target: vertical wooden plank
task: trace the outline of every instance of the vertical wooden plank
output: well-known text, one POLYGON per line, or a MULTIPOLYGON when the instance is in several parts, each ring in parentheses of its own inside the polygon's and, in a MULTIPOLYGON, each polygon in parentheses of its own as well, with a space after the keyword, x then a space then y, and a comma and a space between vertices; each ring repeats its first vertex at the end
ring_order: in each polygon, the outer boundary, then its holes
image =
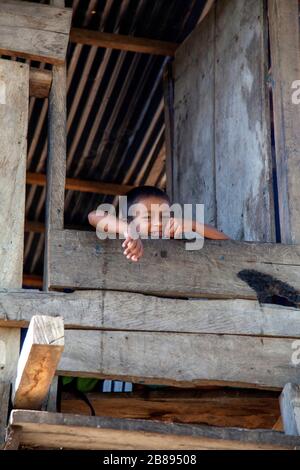
MULTIPOLYGON (((17 288, 22 286, 24 229, 25 197, 26 159, 29 93, 29 65, 0 59, 0 140, 1 144, 0 157, 0 286, 6 288, 17 288)), ((16 373, 20 346, 20 329, 0 328, 0 381, 6 382, 7 386, 13 381, 16 373)), ((7 406, 7 398, 1 402, 3 407, 7 406)), ((0 431, 3 439, 3 422, 0 431)))
POLYGON ((174 97, 173 78, 172 63, 168 62, 165 67, 164 72, 163 78, 164 94, 164 103, 165 125, 166 156, 166 171, 167 193, 172 202, 174 197, 173 184, 173 172, 174 150, 174 97))
POLYGON ((1 143, 0 154, 0 279, 0 287, 22 287, 23 259, 24 219, 26 170, 27 133, 28 121, 29 79, 29 69, 28 65, 0 59, 0 139, 1 143))
POLYGON ((215 93, 216 119, 215 123, 216 155, 216 191, 218 228, 222 230, 236 240, 257 241, 275 241, 275 232, 270 139, 270 118, 268 92, 266 82, 268 66, 268 53, 266 31, 266 12, 264 0, 223 0, 217 2, 216 23, 216 89, 215 93))
POLYGON ((300 163, 300 103, 293 103, 292 95, 296 90, 292 88, 294 81, 300 80, 300 47, 299 24, 299 0, 269 0, 269 21, 271 56, 271 64, 273 89, 274 121, 276 158, 281 238, 282 242, 287 244, 300 243, 300 163))
POLYGON ((177 50, 175 57, 174 69, 175 91, 174 105, 175 121, 174 151, 173 172, 174 201, 182 204, 187 203, 200 203, 205 204, 205 223, 216 224, 214 143, 214 58, 215 10, 214 6, 203 21, 177 50))
POLYGON ((6 427, 8 416, 8 409, 10 394, 10 383, 6 381, 7 382, 0 382, 0 450, 4 441, 5 441, 6 427))
MULTIPOLYGON (((64 207, 65 191, 66 169, 67 147, 67 71, 66 63, 63 66, 53 66, 53 76, 52 85, 49 97, 49 113, 48 146, 47 175, 45 240, 44 263, 43 289, 48 291, 50 280, 50 246, 51 230, 64 228, 64 207)), ((54 380, 54 384, 51 388, 51 395, 50 406, 56 405, 57 389, 57 381, 54 380)), ((65 5, 65 0, 50 0, 50 5, 63 8, 65 5)))
POLYGON ((49 237, 51 237, 51 230, 59 229, 63 229, 64 223, 64 205, 65 189, 66 167, 66 96, 67 92, 66 77, 66 66, 53 66, 53 80, 49 98, 49 119, 48 142, 47 181, 46 206, 45 252, 44 261, 44 289, 48 290, 49 282, 49 255, 49 237))
POLYGON ((288 383, 284 388, 282 393, 280 397, 280 404, 283 426, 285 434, 297 436, 300 435, 300 386, 294 384, 288 383))
MULTIPOLYGON (((28 65, 0 59, 0 139, 1 143, 0 160, 0 286, 9 288, 22 286, 24 230, 26 158, 29 88, 29 69, 28 65)), ((4 440, 9 397, 10 384, 14 379, 16 372, 20 346, 20 329, 0 328, 0 379, 2 383, 1 390, 0 446, 4 440)))

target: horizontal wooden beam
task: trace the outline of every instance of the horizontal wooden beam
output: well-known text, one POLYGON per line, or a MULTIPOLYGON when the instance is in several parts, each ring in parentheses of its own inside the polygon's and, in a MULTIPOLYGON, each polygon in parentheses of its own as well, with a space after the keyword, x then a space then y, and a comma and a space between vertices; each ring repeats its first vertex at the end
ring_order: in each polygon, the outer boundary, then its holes
POLYGON ((295 346, 295 338, 274 338, 233 335, 200 334, 159 332, 127 331, 98 331, 66 330, 66 347, 56 373, 63 375, 119 380, 131 382, 176 386, 188 388, 206 385, 217 385, 247 388, 282 389, 286 383, 298 381, 300 369, 292 362, 295 346))
MULTIPOLYGON (((278 393, 261 391, 243 390, 218 390, 212 391, 208 390, 166 390, 125 393, 90 393, 86 395, 95 412, 96 416, 102 416, 131 419, 144 419, 149 420, 153 419, 165 422, 173 422, 191 424, 204 424, 225 427, 238 427, 252 429, 272 429, 280 415, 278 393)), ((91 410, 87 403, 72 393, 62 392, 61 411, 67 413, 90 415, 91 410)))
POLYGON ((91 292, 77 292, 70 294, 55 292, 1 291, 0 296, 0 327, 26 327, 32 315, 39 314, 54 316, 61 315, 65 323, 66 346, 57 370, 60 375, 84 376, 177 386, 192 387, 200 385, 224 385, 278 389, 297 379, 299 372, 292 361, 296 342, 300 336, 299 310, 275 305, 261 305, 256 301, 234 300, 193 300, 167 299, 124 292, 97 291, 91 292))
POLYGON ((170 299, 125 292, 107 291, 79 291, 72 293, 44 292, 25 289, 23 290, 8 290, 0 291, 0 327, 27 327, 33 315, 63 316, 65 328, 135 331, 214 334, 241 335, 247 336, 300 338, 300 313, 299 309, 274 305, 262 305, 253 300, 194 300, 170 299))
MULTIPOLYGON (((45 224, 40 222, 35 221, 31 221, 25 220, 25 227, 24 229, 26 233, 38 233, 42 234, 45 233, 45 224)), ((70 225, 66 224, 64 228, 71 230, 87 230, 91 229, 92 232, 92 226, 88 227, 87 225, 83 226, 75 225, 70 225)))
POLYGON ((273 296, 291 301, 295 303, 299 302, 298 286, 300 285, 300 247, 277 244, 206 240, 202 249, 187 251, 185 242, 181 240, 144 240, 144 254, 139 263, 130 262, 124 257, 120 240, 99 240, 94 232, 53 231, 50 242, 51 261, 50 272, 50 285, 54 287, 119 290, 176 297, 243 298, 266 300, 272 301, 273 296))
POLYGON ((33 411, 14 410, 11 414, 10 424, 20 426, 22 430, 20 437, 20 445, 53 448, 78 449, 92 449, 96 450, 107 449, 113 450, 138 449, 169 449, 180 450, 223 449, 294 449, 300 446, 300 438, 287 436, 273 431, 257 431, 194 425, 161 423, 156 421, 133 420, 99 417, 91 417, 58 413, 52 413, 33 411))
POLYGON ((98 47, 114 49, 140 53, 145 53, 155 55, 170 56, 174 56, 177 48, 179 44, 169 42, 124 35, 107 33, 77 28, 71 28, 70 40, 72 43, 76 43, 98 47))
MULTIPOLYGON (((69 190, 98 194, 113 195, 124 195, 135 186, 127 185, 90 181, 73 178, 66 178, 66 189, 69 190)), ((46 186, 46 175, 37 173, 27 172, 26 181, 27 184, 35 185, 40 186, 46 186)))
POLYGON ((40 98, 47 98, 49 95, 52 82, 52 71, 44 69, 40 69, 31 67, 29 74, 29 95, 33 97, 40 98))
POLYGON ((27 221, 26 219, 25 224, 24 232, 29 233, 31 232, 34 233, 45 233, 45 224, 40 222, 34 221, 27 221))
POLYGON ((64 347, 64 329, 62 317, 52 317, 39 315, 32 317, 21 352, 18 364, 17 376, 15 386, 13 402, 15 408, 30 409, 40 409, 46 397, 48 392, 64 347))
POLYGON ((43 280, 42 276, 35 275, 31 274, 24 274, 23 277, 23 283, 22 281, 23 286, 37 288, 35 289, 39 289, 43 287, 43 280))
POLYGON ((21 1, 11 0, 7 0, 4 2, 0 2, 0 15, 1 19, 0 42, 0 54, 22 57, 27 59, 54 64, 61 64, 65 62, 72 17, 72 9, 62 8, 58 8, 47 5, 21 1))

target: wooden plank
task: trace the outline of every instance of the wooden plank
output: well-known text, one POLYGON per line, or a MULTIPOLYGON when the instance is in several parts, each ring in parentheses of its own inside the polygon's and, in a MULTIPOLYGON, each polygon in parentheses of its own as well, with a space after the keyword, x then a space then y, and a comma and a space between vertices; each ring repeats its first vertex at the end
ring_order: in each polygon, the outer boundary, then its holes
POLYGON ((113 34, 72 27, 70 35, 70 41, 74 43, 98 47, 114 49, 154 55, 173 56, 178 45, 174 43, 163 41, 159 41, 146 38, 142 38, 131 36, 117 34, 113 34))
POLYGON ((65 0, 50 0, 50 5, 56 6, 57 7, 64 8, 65 6, 65 0))
MULTIPOLYGON (((89 393, 85 395, 95 411, 96 416, 103 416, 121 418, 155 420, 166 422, 173 422, 191 424, 204 424, 225 427, 241 427, 251 429, 271 429, 277 421, 280 414, 278 397, 278 393, 261 391, 243 390, 234 391, 226 390, 207 391, 203 390, 172 390, 167 390, 126 393, 89 393)), ((67 413, 90 415, 92 411, 85 402, 71 393, 62 392, 61 411, 67 413)))
POLYGON ((49 391, 48 396, 45 403, 45 411, 54 412, 58 411, 57 410, 58 390, 58 376, 55 376, 52 381, 49 391))
POLYGON ((40 315, 32 317, 29 327, 21 352, 18 364, 18 368, 13 402, 15 408, 32 409, 39 409, 46 397, 48 392, 64 347, 64 330, 63 321, 61 317, 54 318, 40 315))
POLYGON ((7 380, 6 382, 0 382, 0 450, 5 440, 6 429, 8 418, 8 408, 10 396, 10 384, 7 380))
POLYGON ((22 428, 19 426, 11 426, 9 430, 8 435, 6 439, 4 449, 2 449, 6 451, 17 450, 19 449, 21 432, 22 432, 22 428))
POLYGON ((299 133, 300 117, 300 105, 292 102, 292 95, 296 90, 292 88, 293 82, 300 79, 300 52, 299 17, 299 0, 269 0, 269 19, 272 77, 276 158, 280 221, 281 238, 283 243, 300 243, 300 210, 298 202, 300 195, 299 185, 300 171, 299 167, 300 151, 300 137, 299 133))
POLYGON ((173 67, 174 79, 174 145, 173 170, 173 181, 174 201, 183 204, 204 204, 204 214, 206 223, 216 225, 216 210, 214 148, 214 75, 215 7, 204 20, 177 50, 173 67))
POLYGON ((300 281, 300 247, 276 244, 252 243, 225 241, 205 241, 204 246, 201 250, 185 251, 185 242, 180 240, 144 240, 144 255, 139 263, 131 263, 124 257, 119 240, 100 241, 94 232, 79 232, 66 230, 53 232, 50 243, 50 286, 58 287, 107 289, 159 294, 169 296, 232 298, 243 298, 256 299, 257 295, 254 289, 261 290, 261 299, 271 295, 282 296, 287 287, 283 283, 287 283, 289 292, 295 294, 294 300, 297 301, 298 288, 300 281), (276 288, 276 292, 272 290, 272 283, 276 288))
POLYGON ((0 327, 6 326, 12 327, 27 327, 33 315, 63 316, 65 328, 144 331, 221 334, 236 335, 281 337, 300 338, 300 309, 275 305, 261 305, 257 301, 247 300, 187 300, 162 298, 146 295, 123 292, 107 291, 80 291, 72 293, 46 292, 26 290, 0 291, 0 327))
POLYGON ((43 412, 14 410, 11 414, 10 424, 21 426, 22 430, 20 441, 22 445, 56 448, 91 449, 115 449, 119 450, 130 449, 172 449, 176 450, 217 449, 297 449, 300 444, 300 439, 296 437, 286 436, 280 433, 272 431, 256 431, 227 428, 218 428, 206 426, 161 423, 153 421, 133 420, 98 417, 92 417, 43 412))
POLYGON ((7 381, 11 382, 15 379, 20 348, 20 332, 19 328, 12 329, 5 327, 0 328, 0 381, 7 381))
MULTIPOLYGON (((1 288, 10 287, 19 288, 22 284, 23 258, 24 230, 25 195, 26 149, 27 139, 29 88, 29 65, 0 59, 0 139, 1 143, 0 160, 0 283, 1 288)), ((0 328, 0 380, 9 384, 14 380, 16 372, 20 346, 20 329, 0 328)), ((5 422, 0 424, 0 433, 3 439, 5 422)), ((2 404, 4 408, 8 406, 8 398, 3 397, 2 404)))
POLYGON ((43 279, 41 276, 28 274, 24 274, 23 277, 23 285, 27 287, 33 287, 38 289, 43 287, 43 279))
POLYGON ((48 139, 47 181, 46 204, 46 214, 45 219, 46 223, 45 240, 44 267, 44 289, 48 290, 49 284, 49 272, 50 252, 49 254, 50 233, 55 229, 62 229, 64 225, 64 208, 65 186, 66 171, 67 137, 66 121, 67 119, 66 100, 67 96, 66 70, 66 66, 55 66, 53 69, 53 80, 49 100, 49 116, 48 139))
POLYGON ((215 133, 216 139, 215 144, 217 227, 236 240, 240 240, 268 242, 275 241, 275 231, 272 180, 272 169, 270 139, 270 123, 269 98, 266 80, 268 69, 265 0, 225 0, 217 2, 216 21, 216 36, 215 133))
POLYGON ((272 429, 276 431, 283 432, 283 425, 281 416, 280 416, 277 421, 274 425, 272 429))
POLYGON ((0 7, 1 26, 0 31, 0 54, 9 55, 16 55, 27 59, 56 64, 60 64, 64 63, 66 55, 69 38, 69 33, 71 25, 72 13, 72 9, 64 9, 46 5, 14 0, 0 0, 0 7))
MULTIPOLYGON (((114 195, 124 195, 130 190, 136 186, 131 185, 115 184, 113 183, 84 180, 75 178, 65 178, 65 189, 75 191, 85 192, 97 194, 114 195)), ((43 187, 46 186, 46 175, 37 173, 27 172, 26 177, 26 183, 43 187)))
POLYGON ((174 87, 172 65, 169 61, 164 68, 163 80, 164 100, 165 133, 166 157, 166 171, 167 189, 167 193, 171 201, 174 201, 174 177, 173 173, 174 145, 174 87))
POLYGON ((0 287, 21 287, 22 277, 24 222, 25 188, 26 156, 28 117, 28 105, 29 95, 28 91, 29 75, 29 65, 0 59, 0 84, 1 88, 0 121, 0 138, 1 142, 0 163, 0 195, 1 199, 0 214, 0 287))
POLYGON ((283 426, 285 434, 289 435, 300 436, 300 386, 290 383, 284 386, 280 399, 280 404, 283 426))
POLYGON ((49 95, 52 82, 52 73, 50 70, 34 68, 31 66, 29 76, 29 95, 38 98, 47 98, 49 95))
POLYGON ((45 227, 44 223, 33 221, 29 221, 25 220, 25 224, 24 231, 28 233, 30 232, 37 233, 45 233, 45 227))
POLYGON ((293 362, 294 339, 254 337, 227 335, 196 334, 161 332, 113 331, 92 331, 66 330, 66 347, 57 371, 58 375, 83 376, 128 381, 136 383, 145 383, 187 387, 202 385, 227 385, 239 387, 257 387, 271 389, 279 389, 289 382, 297 382, 300 376, 299 369, 293 362))

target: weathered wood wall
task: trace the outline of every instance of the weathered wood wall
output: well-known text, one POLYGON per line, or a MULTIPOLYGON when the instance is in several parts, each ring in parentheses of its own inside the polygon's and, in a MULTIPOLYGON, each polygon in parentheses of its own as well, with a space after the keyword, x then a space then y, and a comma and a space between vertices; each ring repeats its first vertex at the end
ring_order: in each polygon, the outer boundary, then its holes
POLYGON ((299 91, 300 69, 300 45, 299 4, 298 0, 269 0, 269 13, 272 83, 274 111, 274 124, 278 193, 279 216, 281 237, 282 243, 300 243, 300 162, 300 112, 299 91), (297 94, 293 103, 293 93, 297 94))
POLYGON ((176 53, 173 73, 175 93, 174 112, 175 128, 173 164, 173 189, 175 202, 205 204, 205 220, 237 240, 258 241, 274 241, 275 237, 270 140, 269 105, 266 81, 268 66, 265 1, 261 0, 218 0, 208 15, 176 53))

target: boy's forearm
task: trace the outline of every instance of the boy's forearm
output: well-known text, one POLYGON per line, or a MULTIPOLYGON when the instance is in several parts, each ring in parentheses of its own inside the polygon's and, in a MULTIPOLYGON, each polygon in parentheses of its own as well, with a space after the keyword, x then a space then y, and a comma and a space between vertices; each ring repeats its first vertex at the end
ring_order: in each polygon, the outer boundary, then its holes
POLYGON ((201 235, 206 238, 220 240, 228 240, 231 238, 222 232, 218 231, 217 229, 210 225, 204 224, 202 224, 196 221, 193 221, 193 231, 201 235))
POLYGON ((98 230, 106 233, 124 235, 127 231, 127 223, 121 219, 109 214, 100 215, 95 211, 89 214, 88 218, 90 224, 98 230))

